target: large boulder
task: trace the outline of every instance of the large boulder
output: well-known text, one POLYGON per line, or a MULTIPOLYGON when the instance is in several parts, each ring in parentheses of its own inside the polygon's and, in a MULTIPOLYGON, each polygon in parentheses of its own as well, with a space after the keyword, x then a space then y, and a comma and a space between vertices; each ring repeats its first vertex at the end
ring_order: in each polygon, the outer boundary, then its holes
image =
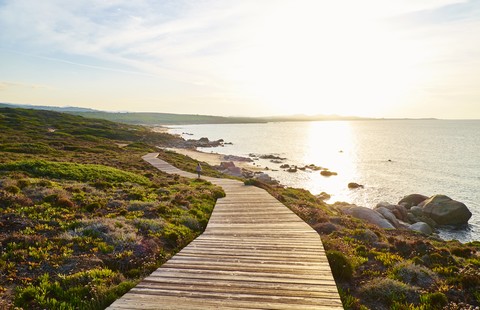
POLYGON ((378 207, 373 210, 379 213, 392 224, 395 228, 399 228, 401 226, 398 220, 394 214, 393 215, 392 211, 384 207, 378 207))
POLYGON ((421 216, 423 216, 423 208, 418 206, 413 206, 410 210, 411 213, 418 217, 421 216))
POLYGON ((386 208, 392 212, 398 220, 400 220, 404 222, 408 221, 407 210, 403 205, 394 205, 387 202, 381 202, 376 205, 376 209, 377 208, 383 207, 386 208))
POLYGON ((452 225, 457 226, 467 224, 472 215, 469 209, 462 202, 456 201, 444 195, 436 195, 426 200, 423 206, 423 214, 431 218, 437 223, 441 225, 452 225))
POLYGON ((371 209, 364 207, 357 206, 353 206, 347 208, 343 210, 343 212, 356 218, 364 220, 379 227, 383 228, 394 229, 395 227, 384 217, 379 213, 371 209))
POLYGON ((406 207, 408 209, 412 207, 413 206, 417 206, 422 202, 428 199, 429 197, 419 194, 412 194, 407 196, 406 196, 399 201, 398 204, 398 205, 402 205, 406 207))
POLYGON ((408 227, 411 230, 416 231, 422 233, 426 235, 431 235, 433 232, 432 228, 426 223, 422 222, 418 222, 414 224, 413 224, 408 227))

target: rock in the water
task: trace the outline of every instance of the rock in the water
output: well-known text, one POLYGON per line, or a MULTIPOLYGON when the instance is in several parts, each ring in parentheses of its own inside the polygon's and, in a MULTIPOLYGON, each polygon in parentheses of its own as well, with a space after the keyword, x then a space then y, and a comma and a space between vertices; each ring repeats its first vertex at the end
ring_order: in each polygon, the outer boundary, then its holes
POLYGON ((408 209, 412 207, 413 206, 417 206, 422 202, 429 198, 429 197, 419 194, 412 194, 407 196, 406 196, 399 201, 398 204, 398 205, 402 205, 406 207, 408 209))
POLYGON ((457 226, 467 224, 469 219, 471 218, 472 214, 465 204, 458 201, 453 200, 447 196, 443 195, 435 195, 424 202, 423 211, 425 215, 430 217, 436 222, 441 225, 452 225, 457 226))
POLYGON ((319 173, 323 176, 327 176, 328 178, 328 176, 337 175, 337 174, 338 173, 327 170, 323 170, 319 173))
POLYGON ((384 217, 379 213, 371 209, 365 207, 353 206, 354 207, 349 207, 343 210, 347 214, 348 214, 356 218, 364 220, 379 227, 384 228, 394 229, 395 227, 384 217))
POLYGON ((360 184, 354 182, 350 182, 349 184, 348 182, 348 187, 349 189, 364 188, 364 186, 360 184))
POLYGON ((285 171, 293 173, 297 172, 297 166, 293 166, 292 168, 292 166, 287 170, 285 171))
POLYGON ((418 222, 414 224, 413 224, 408 227, 409 229, 415 231, 420 232, 426 235, 431 235, 433 232, 432 228, 426 223, 422 222, 418 222))
POLYGON ((310 164, 306 166, 305 167, 314 171, 317 171, 322 169, 322 167, 318 166, 317 166, 314 164, 310 164))
MULTIPOLYGON (((230 161, 248 162, 253 162, 253 160, 251 158, 239 156, 233 155, 224 155, 223 158, 223 160, 230 161)), ((226 142, 225 144, 227 144, 226 142)))

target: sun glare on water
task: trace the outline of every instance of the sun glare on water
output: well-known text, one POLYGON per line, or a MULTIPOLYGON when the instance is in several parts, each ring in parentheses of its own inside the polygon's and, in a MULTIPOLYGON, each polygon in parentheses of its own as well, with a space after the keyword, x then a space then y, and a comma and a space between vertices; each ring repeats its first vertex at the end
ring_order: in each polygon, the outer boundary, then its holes
POLYGON ((371 12, 363 14, 357 10, 361 6, 345 8, 345 1, 310 1, 288 2, 278 7, 266 17, 263 26, 256 35, 256 44, 242 53, 236 78, 244 83, 244 90, 279 114, 330 114, 372 116, 383 115, 406 99, 416 82, 425 76, 418 65, 426 52, 420 53, 415 42, 401 40, 401 35, 392 30, 371 12))
POLYGON ((344 195, 346 184, 357 178, 358 174, 355 157, 355 147, 352 132, 351 123, 344 121, 334 121, 330 122, 313 122, 309 123, 309 127, 306 144, 308 147, 303 157, 304 163, 313 163, 334 172, 338 173, 336 177, 327 178, 317 173, 313 173, 309 174, 311 187, 311 192, 318 193, 325 190, 328 193, 337 193, 334 201, 349 201, 349 197, 344 195))

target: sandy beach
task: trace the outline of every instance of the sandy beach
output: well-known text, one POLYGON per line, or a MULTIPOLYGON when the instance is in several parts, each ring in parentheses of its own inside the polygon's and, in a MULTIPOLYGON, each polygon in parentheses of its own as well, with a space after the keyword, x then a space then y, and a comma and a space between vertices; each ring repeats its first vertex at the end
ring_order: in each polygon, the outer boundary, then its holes
POLYGON ((191 149, 175 148, 166 148, 166 150, 174 151, 174 152, 188 156, 196 160, 207 163, 213 166, 218 165, 222 162, 229 161, 234 162, 235 166, 252 171, 262 171, 263 169, 255 166, 255 162, 248 162, 231 160, 225 159, 225 155, 216 153, 208 153, 195 150, 191 149))

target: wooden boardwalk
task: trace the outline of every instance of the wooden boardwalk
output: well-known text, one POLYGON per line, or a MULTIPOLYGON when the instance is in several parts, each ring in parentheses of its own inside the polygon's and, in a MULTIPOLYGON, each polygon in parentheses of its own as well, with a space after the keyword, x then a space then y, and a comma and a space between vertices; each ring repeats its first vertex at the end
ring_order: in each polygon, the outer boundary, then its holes
MULTIPOLYGON (((113 304, 107 309, 302 309, 343 309, 339 296, 319 235, 296 215, 265 191, 238 181, 205 177, 209 181, 224 188, 227 197, 218 200, 205 232, 113 304)), ((192 178, 197 175, 182 171, 157 158, 157 154, 151 153, 142 158, 162 171, 192 178)))

